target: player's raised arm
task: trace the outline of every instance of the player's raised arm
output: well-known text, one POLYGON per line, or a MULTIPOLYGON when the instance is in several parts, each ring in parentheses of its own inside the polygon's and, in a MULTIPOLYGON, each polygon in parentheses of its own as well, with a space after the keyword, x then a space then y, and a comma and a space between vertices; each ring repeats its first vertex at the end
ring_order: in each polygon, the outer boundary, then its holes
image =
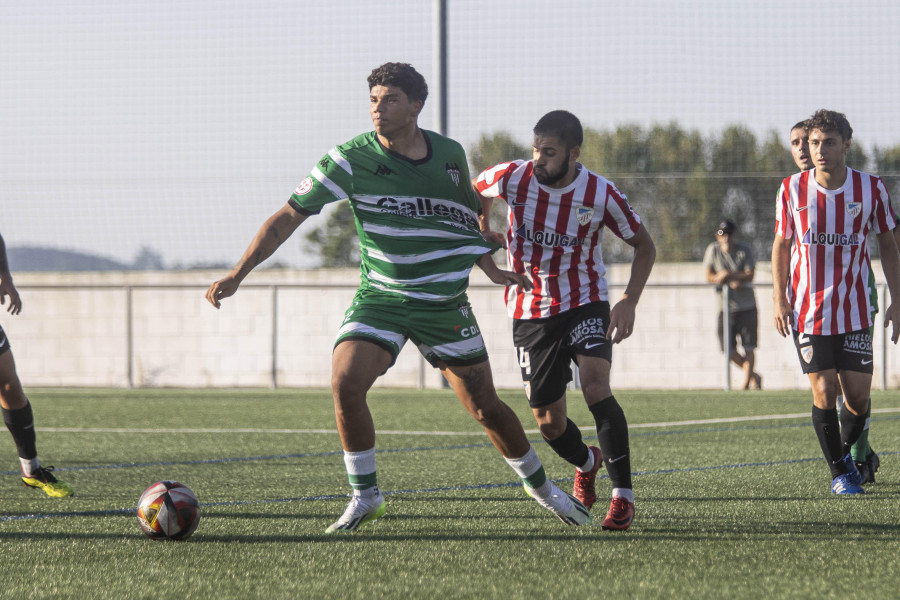
POLYGON ((206 292, 206 298, 215 308, 220 308, 220 301, 234 294, 243 280, 251 271, 274 253, 277 249, 305 220, 307 216, 294 209, 289 203, 271 216, 260 228, 241 258, 226 277, 213 283, 206 292))

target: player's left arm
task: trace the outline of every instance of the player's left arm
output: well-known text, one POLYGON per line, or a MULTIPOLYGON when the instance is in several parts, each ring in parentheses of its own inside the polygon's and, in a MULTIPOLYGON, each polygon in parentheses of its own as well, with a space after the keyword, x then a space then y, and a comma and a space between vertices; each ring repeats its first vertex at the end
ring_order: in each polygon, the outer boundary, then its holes
POLYGON ((479 258, 476 263, 479 267, 488 277, 493 283, 506 286, 521 286, 523 290, 528 291, 532 289, 533 285, 526 275, 516 273, 512 271, 499 269, 493 259, 490 253, 486 253, 479 258))
POLYGON ((895 237, 895 230, 878 233, 876 237, 879 245, 882 267, 890 293, 890 302, 884 314, 884 325, 887 329, 889 322, 892 326, 891 339, 895 345, 900 337, 900 253, 895 237))
POLYGON ((635 318, 636 306, 650 275, 656 256, 655 244, 646 228, 641 224, 636 234, 630 238, 624 241, 634 248, 630 278, 622 297, 615 305, 610 312, 610 322, 606 337, 614 343, 618 343, 632 335, 635 318))

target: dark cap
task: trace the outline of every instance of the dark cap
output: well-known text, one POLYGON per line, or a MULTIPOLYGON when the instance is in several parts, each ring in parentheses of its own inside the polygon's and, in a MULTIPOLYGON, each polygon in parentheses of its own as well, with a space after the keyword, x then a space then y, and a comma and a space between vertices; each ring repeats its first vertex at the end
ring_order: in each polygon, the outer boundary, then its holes
POLYGON ((721 235, 728 234, 732 234, 736 228, 733 222, 727 220, 723 220, 718 226, 717 234, 721 235))

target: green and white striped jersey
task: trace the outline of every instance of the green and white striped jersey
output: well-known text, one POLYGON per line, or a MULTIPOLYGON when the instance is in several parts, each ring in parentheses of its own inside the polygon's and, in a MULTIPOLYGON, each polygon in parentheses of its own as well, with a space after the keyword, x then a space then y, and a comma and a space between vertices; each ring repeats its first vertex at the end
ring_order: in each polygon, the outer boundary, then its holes
POLYGON ((294 192, 289 203, 303 214, 318 214, 326 204, 349 198, 360 240, 361 260, 361 290, 370 289, 428 302, 447 302, 465 294, 471 269, 480 256, 499 247, 484 240, 479 231, 477 216, 480 207, 471 186, 464 150, 457 142, 430 131, 423 131, 429 152, 424 159, 413 161, 385 148, 372 130, 330 150, 294 192))

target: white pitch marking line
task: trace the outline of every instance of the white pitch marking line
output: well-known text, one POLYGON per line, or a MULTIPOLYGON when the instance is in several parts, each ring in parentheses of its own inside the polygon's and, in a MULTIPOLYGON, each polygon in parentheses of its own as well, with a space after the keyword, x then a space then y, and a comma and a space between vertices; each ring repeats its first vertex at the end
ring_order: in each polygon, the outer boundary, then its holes
MULTIPOLYGON (((253 428, 86 428, 60 427, 38 427, 37 431, 57 433, 149 433, 153 434, 166 433, 223 433, 228 434, 243 433, 266 434, 337 434, 335 429, 275 429, 253 428)), ((803 418, 811 415, 807 413, 735 417, 634 424, 629 424, 629 429, 656 428, 696 425, 704 425, 803 418)), ((415 431, 386 430, 377 432, 378 435, 412 435, 435 436, 481 436, 485 433, 481 431, 415 431)), ((872 414, 899 413, 900 408, 873 408, 872 414)), ((539 430, 526 430, 526 434, 538 434, 539 430)))

